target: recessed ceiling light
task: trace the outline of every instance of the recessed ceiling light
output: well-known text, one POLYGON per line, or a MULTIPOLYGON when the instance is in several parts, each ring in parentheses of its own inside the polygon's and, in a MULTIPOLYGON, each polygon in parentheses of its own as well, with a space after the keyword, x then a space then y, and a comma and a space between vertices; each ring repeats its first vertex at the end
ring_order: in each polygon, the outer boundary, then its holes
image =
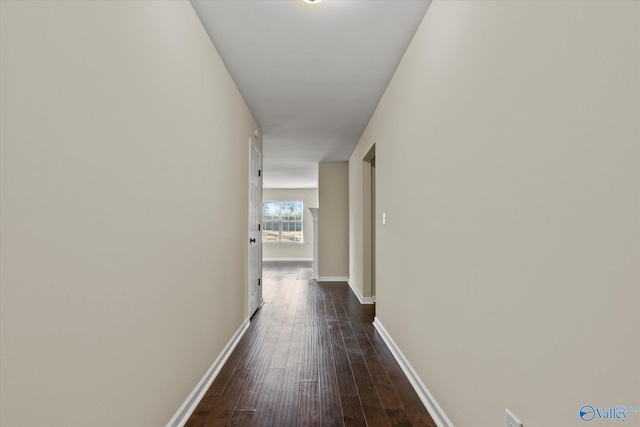
POLYGON ((321 2, 323 0, 302 0, 306 3, 312 4, 321 2))

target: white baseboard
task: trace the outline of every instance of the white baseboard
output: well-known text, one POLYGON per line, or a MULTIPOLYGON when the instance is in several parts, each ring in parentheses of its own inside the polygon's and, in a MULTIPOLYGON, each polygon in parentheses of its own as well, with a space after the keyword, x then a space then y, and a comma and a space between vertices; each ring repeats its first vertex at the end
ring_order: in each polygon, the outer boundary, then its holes
POLYGON ((416 392, 428 411, 438 427, 454 427, 453 425, 420 378, 381 323, 378 318, 374 318, 373 325, 380 334, 412 385, 416 392))
POLYGON ((271 257, 267 257, 262 259, 262 261, 267 262, 313 262, 313 258, 287 258, 271 257))
POLYGON ((374 304, 375 302, 375 297, 363 297, 360 293, 359 291, 351 281, 350 279, 347 281, 352 291, 356 296, 361 304, 374 304))
POLYGON ((346 282, 348 281, 348 277, 344 276, 319 276, 317 280, 317 281, 322 282, 346 282))
POLYGON ((249 326, 249 319, 246 319, 227 344, 200 381, 168 423, 166 427, 183 427, 210 386, 218 374, 230 355, 248 328, 249 326))

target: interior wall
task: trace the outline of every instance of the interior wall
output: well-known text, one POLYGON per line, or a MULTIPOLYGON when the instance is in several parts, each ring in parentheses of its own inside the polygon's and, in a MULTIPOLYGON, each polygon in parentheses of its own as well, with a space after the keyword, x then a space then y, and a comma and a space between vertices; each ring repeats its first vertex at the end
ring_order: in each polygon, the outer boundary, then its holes
POLYGON ((166 424, 246 318, 246 300, 248 181, 248 142, 257 126, 188 1, 149 2, 1 1, 1 10, 1 251, 0 425, 7 426, 156 426, 166 424))
POLYGON ((263 259, 266 261, 279 261, 301 260, 308 261, 313 259, 313 222, 312 217, 308 210, 311 207, 317 207, 318 203, 317 194, 317 189, 263 189, 263 202, 276 201, 302 201, 304 210, 303 223, 303 237, 304 243, 300 244, 263 244, 263 259))
MULTIPOLYGON (((539 2, 433 1, 350 160, 350 250, 354 272, 361 268, 358 204, 362 197, 362 157, 376 141, 377 202, 377 317, 456 427, 504 425, 504 408, 512 410, 527 427, 584 425, 578 413, 583 405, 606 408, 640 402, 640 347, 636 338, 640 325, 640 199, 640 78, 640 3, 619 1, 539 2), (384 212, 388 223, 380 224, 384 212)), ((640 422, 639 413, 630 413, 626 424, 640 422)))
POLYGON ((319 236, 318 247, 318 274, 320 278, 347 278, 349 271, 349 162, 334 162, 332 163, 320 163, 318 171, 318 198, 319 204, 318 227, 319 236))

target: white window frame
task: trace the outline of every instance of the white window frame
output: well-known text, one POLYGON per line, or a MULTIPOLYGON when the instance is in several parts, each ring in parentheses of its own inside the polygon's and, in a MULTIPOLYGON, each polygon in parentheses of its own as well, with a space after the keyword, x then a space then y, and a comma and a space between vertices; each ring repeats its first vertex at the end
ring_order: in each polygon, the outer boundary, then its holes
POLYGON ((304 202, 301 200, 273 200, 271 201, 264 201, 263 204, 262 227, 263 237, 263 244, 270 245, 297 245, 304 244, 304 202), (292 221, 288 220, 283 221, 282 216, 282 203, 299 203, 301 206, 301 217, 299 221, 297 220, 292 221), (301 241, 282 241, 283 225, 288 223, 300 223, 301 241), (279 217, 277 221, 264 221, 264 206, 269 203, 279 203, 279 217), (268 241, 264 240, 265 222, 274 223, 278 223, 278 241, 268 241))

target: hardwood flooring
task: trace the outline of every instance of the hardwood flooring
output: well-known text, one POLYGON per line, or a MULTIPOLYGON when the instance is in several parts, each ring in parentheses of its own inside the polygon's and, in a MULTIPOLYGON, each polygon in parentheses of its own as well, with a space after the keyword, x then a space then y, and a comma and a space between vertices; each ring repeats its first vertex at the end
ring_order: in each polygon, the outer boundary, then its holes
POLYGON ((187 427, 212 426, 272 426, 276 427, 315 426, 327 427, 334 426, 436 426, 382 339, 372 325, 375 305, 361 305, 345 282, 331 283, 300 279, 306 277, 308 263, 264 263, 263 279, 265 304, 255 314, 247 331, 186 424, 187 427))

